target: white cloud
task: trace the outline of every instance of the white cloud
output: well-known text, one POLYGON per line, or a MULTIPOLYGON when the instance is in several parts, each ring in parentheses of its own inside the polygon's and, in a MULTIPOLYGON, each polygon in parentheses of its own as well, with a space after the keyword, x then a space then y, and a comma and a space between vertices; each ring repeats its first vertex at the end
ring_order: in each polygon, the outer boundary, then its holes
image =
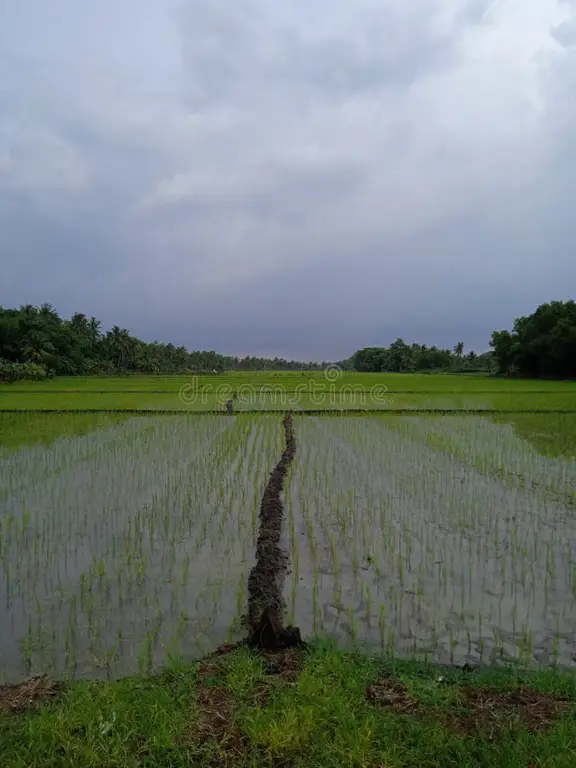
MULTIPOLYGON (((81 200, 82 220, 103 226, 115 259, 116 288, 100 299, 111 315, 124 311, 129 285, 132 317, 139 321, 138 301, 146 302, 146 318, 160 317, 169 295, 172 313, 213 318, 225 296, 237 317, 231 332, 253 327, 257 291, 279 292, 274 283, 317 292, 317 300, 301 307, 309 327, 315 322, 314 307, 323 304, 330 321, 347 314, 346 344, 404 314, 416 323, 428 296, 439 306, 446 286, 455 280, 476 286, 474 299, 485 304, 485 324, 470 330, 470 344, 493 329, 489 306, 493 281, 516 281, 512 293, 529 302, 538 294, 538 271, 555 262, 554 281, 545 290, 560 290, 575 270, 563 251, 573 226, 569 206, 554 201, 570 187, 576 155, 572 150, 576 110, 567 96, 574 86, 574 5, 558 0, 430 0, 373 0, 270 3, 266 0, 159 2, 154 4, 101 2, 87 17, 61 0, 49 6, 37 0, 12 0, 0 38, 0 65, 11 74, 0 93, 0 216, 16 193, 47 207, 57 198, 74 219, 81 200), (533 250, 538 241, 554 243, 554 253, 533 250), (349 301, 351 289, 364 297, 360 305, 349 301)), ((29 283, 13 265, 14 303, 29 283)), ((429 328, 429 309, 420 325, 429 328)), ((294 351, 304 342, 295 334, 294 351)))

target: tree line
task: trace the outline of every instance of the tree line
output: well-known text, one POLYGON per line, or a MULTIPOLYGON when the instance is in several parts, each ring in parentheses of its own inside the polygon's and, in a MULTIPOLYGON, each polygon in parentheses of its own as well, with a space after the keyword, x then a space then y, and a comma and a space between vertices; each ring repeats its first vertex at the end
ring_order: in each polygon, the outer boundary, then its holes
POLYGON ((554 301, 540 305, 532 315, 516 318, 512 331, 505 330, 495 331, 492 335, 491 341, 497 373, 501 374, 532 378, 553 378, 576 379, 576 302, 572 300, 566 302, 554 301))
POLYGON ((456 343, 450 350, 418 344, 408 344, 400 337, 388 347, 368 347, 357 351, 350 360, 351 365, 356 371, 375 372, 422 372, 426 371, 479 372, 530 378, 555 378, 576 379, 576 302, 571 301, 554 301, 540 305, 533 314, 517 318, 514 322, 512 331, 502 330, 493 332, 490 342, 491 351, 477 354, 473 351, 465 352, 463 341, 456 343))
POLYGON ((97 318, 76 313, 69 319, 63 319, 49 303, 38 307, 26 305, 14 310, 0 307, 0 380, 41 379, 56 375, 106 375, 136 373, 150 374, 169 373, 218 373, 230 370, 318 370, 324 366, 320 363, 290 361, 280 358, 242 357, 226 356, 213 351, 189 351, 183 346, 176 346, 170 343, 145 342, 132 335, 127 329, 116 326, 105 332, 97 318))
MULTIPOLYGON (((217 373, 234 370, 259 371, 322 370, 326 363, 291 361, 279 358, 225 356, 214 351, 189 351, 183 346, 155 342, 145 342, 132 335, 127 329, 116 326, 105 332, 97 318, 78 313, 64 320, 49 303, 38 307, 26 305, 14 310, 0 307, 0 381, 14 381, 20 379, 41 379, 56 375, 104 375, 138 373, 217 373)), ((490 343, 491 351, 479 354, 466 350, 463 342, 457 342, 451 349, 421 344, 408 344, 400 337, 387 347, 368 347, 357 351, 348 359, 338 363, 343 369, 364 372, 478 372, 535 378, 576 378, 576 302, 553 301, 539 306, 533 314, 515 319, 512 331, 502 330, 493 332, 490 343)))
POLYGON ((478 355, 473 350, 465 354, 463 341, 456 343, 452 349, 442 349, 437 347, 418 344, 407 344, 402 338, 398 338, 388 347, 370 347, 359 350, 352 356, 351 360, 354 369, 360 372, 431 372, 435 371, 474 372, 491 372, 492 356, 490 352, 478 355))

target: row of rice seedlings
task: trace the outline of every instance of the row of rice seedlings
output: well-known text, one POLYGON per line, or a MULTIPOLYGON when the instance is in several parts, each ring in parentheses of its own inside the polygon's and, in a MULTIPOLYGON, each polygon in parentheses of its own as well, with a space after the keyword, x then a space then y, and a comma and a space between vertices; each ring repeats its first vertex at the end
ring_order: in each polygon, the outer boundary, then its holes
POLYGON ((389 426, 416 440, 423 440, 436 451, 445 453, 458 463, 494 477, 512 487, 517 487, 549 493, 552 498, 566 505, 576 505, 576 456, 568 454, 548 456, 541 453, 536 446, 540 444, 539 437, 547 437, 546 446, 554 446, 554 439, 557 434, 561 451, 570 424, 576 438, 576 415, 562 414, 563 433, 557 430, 557 415, 538 414, 538 422, 532 414, 521 414, 514 417, 514 423, 532 440, 519 437, 512 425, 499 423, 498 417, 454 416, 439 418, 425 416, 411 419, 390 419, 389 426))
POLYGON ((5 676, 14 679, 30 669, 57 674, 122 674, 162 663, 179 652, 194 655, 238 631, 244 584, 253 561, 254 535, 252 502, 262 487, 263 477, 277 461, 282 442, 281 426, 276 418, 263 416, 175 417, 139 418, 117 428, 55 443, 48 448, 23 449, 11 456, 11 468, 2 487, 4 515, 0 532, 0 594, 5 596, 0 612, 9 631, 0 640, 5 676))
MULTIPOLYGON (((513 487, 431 447, 424 434, 417 438, 408 430, 389 428, 388 417, 360 418, 298 419, 299 448, 289 492, 292 500, 295 530, 308 542, 306 557, 299 547, 300 577, 304 577, 297 613, 298 623, 319 632, 329 631, 347 639, 394 647, 401 652, 423 652, 442 660, 495 656, 516 659, 530 656, 532 661, 554 660, 554 636, 563 638, 576 618, 573 598, 575 580, 572 544, 575 524, 568 508, 547 492, 513 487)), ((571 640, 559 645, 557 662, 569 664, 571 640)))

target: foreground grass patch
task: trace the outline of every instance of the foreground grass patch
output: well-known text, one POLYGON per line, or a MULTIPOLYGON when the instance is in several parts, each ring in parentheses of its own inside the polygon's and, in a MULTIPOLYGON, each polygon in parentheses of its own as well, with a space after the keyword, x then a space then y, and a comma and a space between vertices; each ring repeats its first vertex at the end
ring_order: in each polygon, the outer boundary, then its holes
POLYGON ((576 764, 576 677, 551 670, 537 673, 513 670, 489 670, 470 673, 377 656, 343 653, 330 646, 317 645, 308 651, 288 651, 260 657, 243 648, 190 665, 175 667, 155 678, 130 678, 108 683, 78 682, 48 698, 35 701, 34 690, 47 691, 45 685, 32 686, 25 711, 21 696, 17 707, 0 709, 0 752, 3 766, 273 766, 522 766, 570 766, 576 764))

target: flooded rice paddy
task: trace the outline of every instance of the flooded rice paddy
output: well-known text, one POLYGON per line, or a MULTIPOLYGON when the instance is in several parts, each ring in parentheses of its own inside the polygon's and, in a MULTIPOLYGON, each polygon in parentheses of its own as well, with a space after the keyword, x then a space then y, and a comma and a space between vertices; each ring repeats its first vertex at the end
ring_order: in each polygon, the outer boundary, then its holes
MULTIPOLYGON (((315 416, 294 414, 297 451, 285 485, 282 545, 289 558, 283 592, 288 622, 299 626, 304 637, 332 635, 343 645, 360 644, 408 655, 415 653, 446 663, 510 660, 526 663, 576 665, 576 416, 568 414, 530 415, 417 415, 315 416)), ((0 677, 10 681, 36 672, 93 677, 153 670, 178 656, 194 657, 242 636, 248 577, 255 560, 259 505, 265 485, 283 450, 282 421, 278 414, 125 416, 0 414, 0 677)))
POLYGON ((545 457, 530 442, 518 436, 513 426, 477 416, 413 417, 376 416, 371 418, 301 419, 296 422, 300 448, 294 466, 288 500, 288 533, 294 566, 287 598, 304 634, 329 633, 345 643, 354 642, 385 647, 404 655, 416 652, 441 662, 454 663, 507 660, 574 665, 576 654, 576 462, 573 456, 545 457))
POLYGON ((277 418, 197 417, 137 417, 76 437, 57 438, 48 446, 40 444, 0 450, 0 665, 4 678, 12 679, 38 671, 93 676, 146 671, 179 655, 196 656, 241 634, 240 618, 245 610, 246 581, 254 559, 258 505, 270 469, 282 448, 282 427, 277 418))

